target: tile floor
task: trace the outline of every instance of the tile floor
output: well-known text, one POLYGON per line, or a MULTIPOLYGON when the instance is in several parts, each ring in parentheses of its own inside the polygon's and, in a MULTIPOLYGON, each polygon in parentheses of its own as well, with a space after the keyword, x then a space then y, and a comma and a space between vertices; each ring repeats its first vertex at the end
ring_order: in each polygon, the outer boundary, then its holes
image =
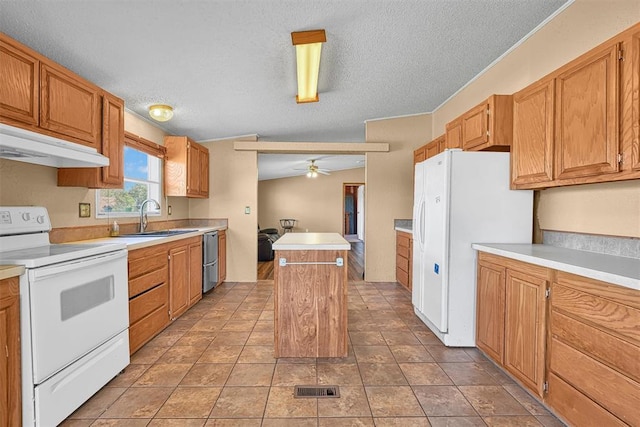
POLYGON ((63 426, 295 426, 550 426, 564 425, 476 350, 446 348, 413 313, 409 293, 395 283, 374 284, 362 282, 349 284, 349 357, 342 359, 273 359, 273 307, 272 282, 266 281, 255 284, 227 283, 218 287, 150 342, 132 356, 131 365, 67 419, 63 426), (301 384, 328 384, 340 386, 340 398, 310 399, 293 399, 293 386, 301 384))

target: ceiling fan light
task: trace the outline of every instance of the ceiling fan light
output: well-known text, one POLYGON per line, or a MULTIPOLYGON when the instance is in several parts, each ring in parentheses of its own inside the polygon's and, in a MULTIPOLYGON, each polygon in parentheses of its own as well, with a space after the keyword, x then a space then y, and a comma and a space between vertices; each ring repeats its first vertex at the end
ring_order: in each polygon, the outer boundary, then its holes
POLYGON ((309 170, 306 174, 307 177, 310 178, 312 177, 312 172, 310 171, 309 170))
POLYGON ((316 178, 318 175, 319 174, 315 171, 314 171, 311 173, 312 177, 312 178, 316 178))
POLYGON ((149 114, 151 118, 157 121, 161 122, 165 122, 169 120, 173 117, 173 109, 171 106, 163 104, 156 104, 149 107, 149 114))

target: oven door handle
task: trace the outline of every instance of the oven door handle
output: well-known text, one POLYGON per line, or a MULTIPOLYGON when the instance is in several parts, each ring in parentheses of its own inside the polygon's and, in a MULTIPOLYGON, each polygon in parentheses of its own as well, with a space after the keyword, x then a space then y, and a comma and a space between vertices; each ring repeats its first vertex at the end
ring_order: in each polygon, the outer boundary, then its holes
POLYGON ((97 265, 117 260, 121 258, 127 258, 127 250, 121 250, 116 252, 84 258, 50 266, 47 266, 31 270, 34 278, 41 278, 64 274, 77 270, 85 269, 97 265))

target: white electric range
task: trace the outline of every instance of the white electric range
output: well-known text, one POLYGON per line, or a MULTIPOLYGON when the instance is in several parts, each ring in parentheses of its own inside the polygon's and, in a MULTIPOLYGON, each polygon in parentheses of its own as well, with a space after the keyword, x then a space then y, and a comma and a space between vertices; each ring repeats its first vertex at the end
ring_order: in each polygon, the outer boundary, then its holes
POLYGON ((25 265, 25 272, 20 278, 20 319, 22 386, 22 425, 53 426, 62 421, 129 364, 127 254, 125 244, 50 244, 49 235, 51 224, 46 207, 0 207, 0 265, 25 265))

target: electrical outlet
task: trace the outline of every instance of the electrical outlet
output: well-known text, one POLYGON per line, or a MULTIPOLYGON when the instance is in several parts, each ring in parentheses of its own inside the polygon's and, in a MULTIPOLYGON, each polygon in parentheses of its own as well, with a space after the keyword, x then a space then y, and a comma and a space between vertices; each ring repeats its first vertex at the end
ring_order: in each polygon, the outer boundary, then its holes
POLYGON ((168 215, 172 215, 172 206, 170 205, 168 205, 168 215))
POLYGON ((87 218, 91 216, 91 207, 90 203, 79 203, 79 217, 82 218, 87 218))

